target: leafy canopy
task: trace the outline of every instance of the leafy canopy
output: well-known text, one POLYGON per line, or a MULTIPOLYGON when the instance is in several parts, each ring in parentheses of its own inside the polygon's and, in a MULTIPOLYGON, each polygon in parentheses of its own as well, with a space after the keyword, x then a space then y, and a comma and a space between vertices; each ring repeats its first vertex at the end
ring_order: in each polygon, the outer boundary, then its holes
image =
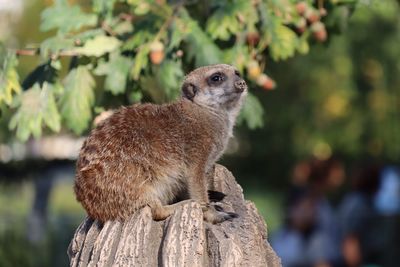
POLYGON ((260 89, 272 90, 276 82, 267 74, 269 61, 284 61, 299 53, 308 53, 311 44, 325 41, 331 29, 336 31, 346 18, 335 16, 336 10, 351 9, 357 0, 329 1, 261 0, 257 1, 235 0, 194 1, 136 0, 93 0, 90 7, 83 10, 78 4, 69 4, 67 0, 56 0, 54 4, 42 11, 40 31, 54 31, 53 36, 41 42, 39 49, 25 49, 13 51, 0 47, 0 107, 14 112, 9 121, 9 128, 16 131, 17 138, 23 142, 31 136, 39 137, 46 128, 52 132, 58 132, 64 127, 79 135, 84 134, 92 125, 92 120, 97 111, 142 101, 166 102, 176 98, 179 94, 179 87, 185 73, 196 67, 217 63, 225 63, 235 65, 249 82, 251 90, 239 121, 252 129, 262 126, 264 122, 263 109, 257 96, 263 94, 260 89), (25 80, 21 86, 16 68, 18 63, 17 55, 40 54, 42 62, 25 80), (59 59, 66 56, 66 60, 59 59))

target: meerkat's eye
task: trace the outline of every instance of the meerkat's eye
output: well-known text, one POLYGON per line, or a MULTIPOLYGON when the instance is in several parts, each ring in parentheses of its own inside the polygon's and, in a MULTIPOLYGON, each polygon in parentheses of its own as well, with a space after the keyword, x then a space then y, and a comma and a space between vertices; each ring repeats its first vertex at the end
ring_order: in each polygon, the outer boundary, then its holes
POLYGON ((218 85, 222 83, 225 79, 225 76, 221 73, 217 72, 219 73, 214 73, 214 74, 210 76, 209 81, 210 84, 214 85, 218 85))
POLYGON ((235 75, 239 77, 241 77, 240 72, 237 70, 235 70, 235 75))

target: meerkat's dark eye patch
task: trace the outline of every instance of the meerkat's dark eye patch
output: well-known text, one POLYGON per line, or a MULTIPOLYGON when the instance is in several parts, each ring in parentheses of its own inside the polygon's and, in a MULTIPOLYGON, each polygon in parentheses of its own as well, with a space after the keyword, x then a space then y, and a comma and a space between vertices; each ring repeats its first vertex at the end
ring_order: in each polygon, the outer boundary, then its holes
POLYGON ((223 73, 218 72, 213 74, 208 78, 208 81, 209 85, 215 85, 213 86, 220 85, 224 80, 225 82, 226 77, 223 73))

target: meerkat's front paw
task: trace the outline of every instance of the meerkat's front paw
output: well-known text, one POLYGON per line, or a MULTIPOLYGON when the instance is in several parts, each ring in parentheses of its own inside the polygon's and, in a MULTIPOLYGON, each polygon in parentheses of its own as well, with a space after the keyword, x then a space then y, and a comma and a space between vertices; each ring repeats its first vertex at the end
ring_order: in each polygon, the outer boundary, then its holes
POLYGON ((225 212, 222 208, 221 206, 215 205, 208 205, 207 207, 203 209, 203 212, 204 220, 213 224, 220 223, 227 220, 231 220, 240 216, 233 212, 225 212))

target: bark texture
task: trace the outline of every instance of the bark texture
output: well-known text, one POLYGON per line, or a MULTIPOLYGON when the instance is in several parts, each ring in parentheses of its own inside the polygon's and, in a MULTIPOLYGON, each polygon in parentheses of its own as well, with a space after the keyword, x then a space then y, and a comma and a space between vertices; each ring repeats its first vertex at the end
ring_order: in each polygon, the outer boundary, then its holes
POLYGON ((222 192, 227 195, 220 204, 225 210, 237 212, 241 217, 215 225, 204 222, 201 208, 196 202, 190 201, 185 203, 169 218, 164 221, 152 221, 151 210, 146 207, 132 215, 130 219, 123 223, 111 221, 102 224, 89 218, 85 219, 77 229, 68 249, 71 266, 194 266, 244 266, 248 267, 269 266, 281 266, 281 262, 267 241, 267 230, 263 219, 257 211, 253 203, 244 199, 242 188, 238 185, 230 172, 222 166, 217 165, 215 169, 215 190, 222 192))

